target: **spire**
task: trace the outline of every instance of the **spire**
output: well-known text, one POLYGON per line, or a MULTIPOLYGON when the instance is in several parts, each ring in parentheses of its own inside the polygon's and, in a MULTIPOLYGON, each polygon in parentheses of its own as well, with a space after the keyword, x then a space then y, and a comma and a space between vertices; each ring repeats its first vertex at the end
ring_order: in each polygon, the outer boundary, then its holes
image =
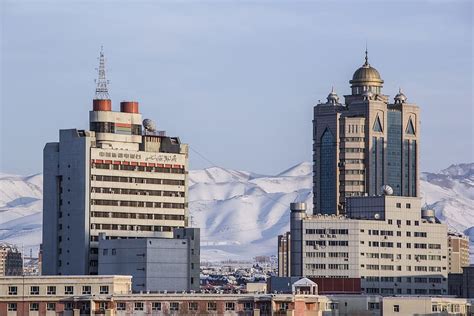
POLYGON ((98 77, 95 81, 97 85, 96 87, 95 98, 101 100, 105 99, 109 99, 108 87, 107 86, 109 82, 106 78, 105 67, 105 59, 103 50, 103 46, 101 46, 101 49, 99 59, 98 77))
POLYGON ((364 66, 369 66, 368 59, 368 55, 367 42, 366 44, 365 57, 365 61, 364 66))

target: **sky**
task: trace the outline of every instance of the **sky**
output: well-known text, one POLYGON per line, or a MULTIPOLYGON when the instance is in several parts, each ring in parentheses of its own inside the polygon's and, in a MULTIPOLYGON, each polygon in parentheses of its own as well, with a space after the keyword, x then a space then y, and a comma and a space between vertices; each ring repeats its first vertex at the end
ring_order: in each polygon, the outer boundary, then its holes
POLYGON ((94 95, 99 53, 102 44, 107 60, 107 77, 110 81, 109 90, 114 109, 118 109, 120 100, 139 100, 142 117, 154 119, 158 128, 190 145, 190 168, 197 169, 213 165, 265 174, 275 174, 298 163, 312 160, 312 108, 330 92, 332 85, 340 97, 350 93, 349 82, 354 71, 363 64, 366 42, 369 50, 369 61, 380 73, 385 82, 383 92, 393 98, 400 86, 410 101, 421 107, 421 171, 437 171, 455 163, 474 162, 473 61, 473 7, 470 1, 316 1, 312 2, 284 1, 40 1, 2 0, 0 6, 1 33, 0 122, 0 172, 26 175, 42 172, 42 151, 45 143, 58 141, 58 129, 86 129, 94 95))

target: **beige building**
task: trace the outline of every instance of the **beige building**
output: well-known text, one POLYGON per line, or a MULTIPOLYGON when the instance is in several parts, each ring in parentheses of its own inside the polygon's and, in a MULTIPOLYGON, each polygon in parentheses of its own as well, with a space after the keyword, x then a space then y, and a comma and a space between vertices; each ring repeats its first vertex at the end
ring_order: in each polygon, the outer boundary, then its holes
POLYGON ((389 100, 389 96, 382 94, 383 81, 378 71, 369 64, 366 51, 366 61, 354 74, 350 81, 352 93, 345 96, 345 104, 339 103, 339 98, 333 89, 327 98, 327 102, 318 104, 314 108, 313 131, 313 194, 314 214, 344 214, 345 198, 353 196, 378 195, 382 193, 382 185, 392 186, 394 196, 419 196, 418 166, 420 125, 419 108, 414 104, 408 103, 405 95, 401 91, 395 96, 393 104, 389 100))
POLYGON ((463 273, 463 267, 468 267, 470 263, 469 258, 469 238, 461 233, 448 232, 448 253, 449 273, 463 273))
POLYGON ((10 244, 4 243, 0 243, 0 276, 17 276, 23 274, 23 260, 21 252, 14 246, 10 244))
POLYGON ((304 286, 300 287, 296 286, 293 294, 242 294, 238 293, 230 294, 186 292, 164 293, 131 293, 131 276, 43 276, 42 277, 6 278, 0 278, 0 315, 11 316, 46 316, 115 315, 119 316, 170 315, 260 315, 264 316, 277 315, 311 316, 320 315, 327 309, 327 298, 310 291, 304 286))
POLYGON ((292 264, 291 271, 293 276, 310 278, 319 284, 320 293, 337 293, 360 292, 368 294, 395 295, 447 295, 447 259, 448 251, 446 242, 447 226, 437 221, 432 211, 421 211, 420 198, 392 196, 385 195, 373 197, 353 197, 347 199, 347 212, 350 217, 331 215, 306 215, 303 203, 292 203, 291 226, 292 248, 291 259, 292 264))
POLYGON ((96 303, 100 308, 100 302, 109 301, 112 295, 131 293, 131 276, 26 276, 24 277, 4 277, 0 278, 0 315, 11 316, 21 315, 22 316, 52 316, 61 315, 66 316, 71 315, 91 315, 91 313, 96 307, 96 303))
POLYGON ((99 233, 103 232, 111 239, 133 237, 173 237, 173 229, 186 227, 188 223, 188 204, 187 199, 188 185, 188 146, 181 143, 178 137, 170 137, 159 131, 151 120, 142 121, 137 102, 120 102, 120 111, 112 111, 112 103, 108 96, 105 78, 104 58, 102 54, 98 85, 92 111, 89 113, 90 131, 76 129, 60 130, 59 142, 47 143, 44 149, 43 252, 42 273, 46 275, 60 274, 65 275, 98 274, 98 243, 99 233))

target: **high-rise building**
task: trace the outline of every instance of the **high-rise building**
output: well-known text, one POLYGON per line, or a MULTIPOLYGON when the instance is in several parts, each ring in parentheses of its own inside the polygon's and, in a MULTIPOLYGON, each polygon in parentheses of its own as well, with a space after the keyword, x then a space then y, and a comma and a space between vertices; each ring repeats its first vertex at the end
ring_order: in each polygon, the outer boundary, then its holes
POLYGON ((19 276, 23 274, 23 260, 21 252, 14 246, 10 244, 4 243, 0 243, 0 276, 19 276))
POLYGON ((327 293, 360 293, 388 295, 399 294, 438 295, 447 294, 448 255, 447 226, 439 221, 432 210, 422 210, 419 194, 418 164, 420 132, 418 106, 407 102, 407 98, 400 90, 392 104, 382 92, 383 81, 378 71, 369 64, 366 51, 365 63, 354 74, 350 81, 352 93, 345 96, 345 105, 341 104, 334 90, 329 95, 326 102, 314 106, 313 137, 314 207, 312 216, 307 214, 304 203, 291 203, 291 242, 291 277, 309 277, 320 286, 320 290, 327 293))
POLYGON ((43 247, 42 274, 47 275, 61 274, 66 275, 98 274, 98 240, 100 232, 106 232, 107 238, 148 237, 173 237, 173 229, 187 227, 188 221, 187 187, 188 175, 188 146, 180 142, 180 138, 166 136, 164 132, 157 131, 152 120, 144 120, 142 129, 142 119, 137 102, 120 102, 120 111, 112 111, 112 103, 109 98, 105 76, 105 58, 101 51, 96 97, 93 101, 93 108, 89 116, 90 130, 69 129, 60 131, 59 142, 45 144, 44 153, 43 247))
POLYGON ((327 102, 318 104, 314 108, 313 133, 313 194, 313 214, 344 214, 345 197, 370 195, 380 195, 383 185, 392 186, 394 195, 415 197, 419 195, 418 168, 420 124, 419 109, 415 104, 408 103, 406 97, 400 90, 391 104, 387 95, 382 94, 383 81, 378 71, 369 64, 366 51, 365 63, 356 70, 350 82, 352 93, 345 96, 345 104, 339 103, 339 98, 333 89, 327 98, 327 102))
POLYGON ((290 258, 291 248, 290 250, 291 241, 291 237, 290 232, 287 232, 282 235, 278 235, 278 277, 287 277, 291 276, 290 266, 291 266, 290 258))
POLYGON ((448 249, 449 273, 463 273, 463 268, 468 267, 470 263, 469 258, 469 238, 463 234, 453 232, 449 232, 447 241, 448 245, 448 249))

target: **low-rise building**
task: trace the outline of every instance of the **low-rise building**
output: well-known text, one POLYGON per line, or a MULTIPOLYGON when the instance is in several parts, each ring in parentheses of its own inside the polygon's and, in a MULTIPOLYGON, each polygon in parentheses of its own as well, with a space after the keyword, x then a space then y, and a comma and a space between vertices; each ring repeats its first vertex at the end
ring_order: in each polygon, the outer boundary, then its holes
POLYGON ((132 288, 133 292, 162 291, 182 291, 199 290, 200 264, 200 240, 199 228, 183 228, 174 230, 174 238, 150 238, 106 239, 105 234, 101 234, 99 240, 99 275, 129 275, 133 276, 132 288))
POLYGON ((314 288, 311 294, 304 283, 300 289, 297 284, 294 293, 273 295, 269 294, 251 294, 235 293, 231 294, 195 292, 155 293, 131 293, 131 276, 98 276, 53 276, 0 278, 0 315, 13 316, 33 316, 42 315, 47 316, 100 315, 133 316, 150 315, 201 315, 205 314, 220 315, 290 315, 301 316, 319 315, 327 308, 326 297, 316 295, 314 288))
POLYGON ((91 311, 97 310, 102 306, 103 308, 113 295, 131 293, 131 276, 46 276, 0 277, 0 315, 15 316, 40 315, 51 316, 60 314, 65 316, 72 315, 75 309, 81 315, 85 314, 90 315, 91 311))

